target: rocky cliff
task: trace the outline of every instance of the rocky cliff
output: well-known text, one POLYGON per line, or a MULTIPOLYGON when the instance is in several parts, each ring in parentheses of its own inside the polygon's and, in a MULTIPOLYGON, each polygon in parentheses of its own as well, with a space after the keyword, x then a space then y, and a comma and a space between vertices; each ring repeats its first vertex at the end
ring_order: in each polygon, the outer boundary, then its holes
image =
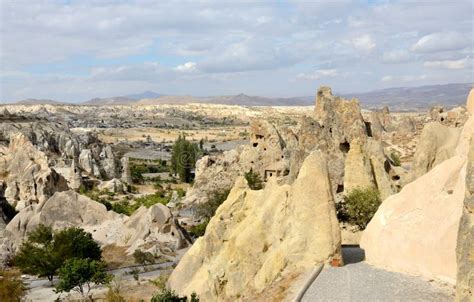
POLYGON ((466 269, 470 262, 466 258, 467 249, 472 248, 472 238, 469 238, 470 219, 469 212, 469 197, 465 204, 466 187, 470 185, 470 163, 468 154, 473 154, 471 140, 474 134, 474 117, 471 116, 463 127, 453 156, 434 167, 427 173, 404 187, 401 192, 386 199, 362 235, 361 246, 365 249, 367 262, 374 265, 397 271, 420 275, 430 278, 440 279, 454 283, 458 267, 456 260, 456 245, 458 245, 458 254, 461 264, 458 268, 465 272, 460 274, 459 280, 464 280, 461 284, 468 285, 466 269), (460 232, 461 235, 458 242, 458 229, 463 211, 463 204, 466 212, 460 232))
POLYGON ((274 177, 269 181, 264 190, 250 190, 243 178, 239 178, 226 201, 221 205, 209 224, 205 235, 198 239, 182 259, 170 277, 169 286, 180 293, 196 292, 204 301, 232 301, 237 299, 250 300, 270 287, 285 279, 310 270, 318 263, 328 262, 334 259, 341 264, 340 243, 340 232, 335 213, 335 206, 328 171, 327 158, 321 151, 315 151, 305 159, 298 176, 293 184, 279 185, 274 177))

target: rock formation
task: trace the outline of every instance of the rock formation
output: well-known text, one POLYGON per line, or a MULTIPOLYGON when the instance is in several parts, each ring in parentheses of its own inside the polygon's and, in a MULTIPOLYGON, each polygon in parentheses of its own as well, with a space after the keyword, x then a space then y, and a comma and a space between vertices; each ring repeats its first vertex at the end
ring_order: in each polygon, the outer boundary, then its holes
POLYGON ((334 260, 341 262, 340 245, 340 232, 335 213, 334 200, 328 175, 327 157, 321 151, 315 151, 305 159, 298 176, 292 185, 278 185, 276 178, 270 178, 264 190, 251 191, 242 177, 238 179, 228 198, 218 209, 215 216, 210 221, 205 235, 198 239, 182 259, 169 278, 169 286, 180 293, 189 294, 194 291, 205 301, 231 301, 236 299, 251 300, 253 296, 263 291, 277 281, 296 273, 302 273, 312 269, 318 263, 334 260))
POLYGON ((471 139, 470 148, 466 173, 466 195, 464 201, 462 216, 459 225, 456 250, 457 260, 457 271, 456 296, 458 301, 466 302, 471 301, 474 294, 474 212, 474 139, 471 139))
POLYGON ((448 127, 436 122, 432 122, 427 124, 424 128, 417 144, 417 149, 415 153, 411 171, 410 180, 414 180, 423 175, 440 163, 452 157, 455 153, 456 148, 461 131, 461 129, 448 127))
POLYGON ((93 238, 102 245, 114 244, 118 246, 128 246, 128 252, 132 253, 137 248, 148 250, 152 249, 153 252, 173 251, 187 246, 190 242, 179 226, 168 208, 159 203, 149 208, 141 207, 130 217, 106 210, 105 206, 73 191, 57 192, 49 199, 37 205, 28 206, 20 211, 7 226, 5 237, 2 247, 3 256, 14 252, 28 233, 33 230, 40 224, 50 225, 56 230, 71 226, 77 226, 92 234, 93 238))
POLYGON ((42 152, 37 150, 23 134, 18 133, 11 137, 10 145, 6 154, 0 157, 0 175, 4 175, 6 187, 4 195, 8 202, 19 210, 33 203, 42 202, 51 196, 57 191, 63 191, 68 189, 66 180, 53 169, 49 168, 47 156, 42 152))
POLYGON ((365 251, 367 261, 374 265, 396 271, 419 275, 429 278, 440 279, 454 283, 457 269, 456 258, 456 248, 459 224, 466 192, 466 170, 468 163, 469 144, 474 133, 474 117, 471 117, 464 126, 453 156, 434 167, 427 173, 404 187, 401 192, 386 199, 382 204, 364 232, 361 241, 361 246, 365 251))

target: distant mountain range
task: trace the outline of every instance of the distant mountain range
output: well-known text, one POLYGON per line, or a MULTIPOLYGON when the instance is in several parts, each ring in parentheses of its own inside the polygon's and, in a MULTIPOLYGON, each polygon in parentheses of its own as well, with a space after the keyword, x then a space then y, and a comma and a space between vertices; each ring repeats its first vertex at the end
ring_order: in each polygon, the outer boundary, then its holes
MULTIPOLYGON (((435 85, 415 87, 404 87, 390 88, 361 93, 348 93, 340 95, 346 98, 355 98, 359 99, 363 107, 372 108, 377 107, 388 106, 396 110, 402 110, 425 109, 435 105, 442 105, 448 107, 464 104, 468 93, 473 86, 473 83, 456 83, 452 84, 435 85)), ((131 105, 135 104, 142 105, 174 104, 205 103, 250 106, 301 106, 314 105, 315 100, 315 96, 290 97, 290 98, 273 97, 251 96, 243 94, 224 96, 196 97, 187 95, 181 96, 166 95, 150 91, 137 94, 105 98, 95 98, 79 104, 84 105, 131 105)), ((20 104, 66 104, 68 103, 49 100, 28 99, 17 102, 20 104)), ((333 91, 334 94, 339 95, 337 91, 333 91)))

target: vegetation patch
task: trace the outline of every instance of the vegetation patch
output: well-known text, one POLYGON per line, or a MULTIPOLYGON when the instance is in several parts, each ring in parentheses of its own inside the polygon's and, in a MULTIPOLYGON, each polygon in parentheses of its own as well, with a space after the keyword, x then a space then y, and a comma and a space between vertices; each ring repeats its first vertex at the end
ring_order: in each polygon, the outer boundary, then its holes
POLYGON ((378 190, 374 188, 356 188, 344 197, 344 201, 336 204, 337 214, 339 221, 348 223, 356 226, 360 230, 364 230, 372 218, 375 214, 381 203, 381 199, 378 190))

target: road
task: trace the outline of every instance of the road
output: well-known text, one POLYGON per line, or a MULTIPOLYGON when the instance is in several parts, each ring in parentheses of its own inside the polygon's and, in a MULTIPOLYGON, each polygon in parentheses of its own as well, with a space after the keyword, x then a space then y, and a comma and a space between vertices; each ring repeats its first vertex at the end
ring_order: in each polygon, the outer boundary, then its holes
POLYGON ((364 255, 361 249, 353 247, 343 248, 343 255, 346 265, 340 268, 326 267, 323 270, 304 295, 302 301, 306 302, 321 301, 420 301, 454 301, 454 288, 437 283, 424 280, 418 277, 382 270, 372 266, 363 261, 364 255))

